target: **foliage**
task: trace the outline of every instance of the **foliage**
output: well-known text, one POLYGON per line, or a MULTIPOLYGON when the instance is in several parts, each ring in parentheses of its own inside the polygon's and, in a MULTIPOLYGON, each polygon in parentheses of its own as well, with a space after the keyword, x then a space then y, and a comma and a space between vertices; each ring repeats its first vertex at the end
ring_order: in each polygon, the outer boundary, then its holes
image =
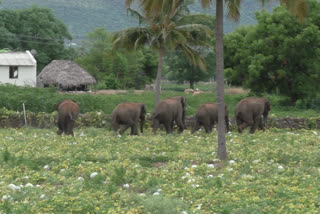
MULTIPOLYGON (((213 42, 209 48, 199 48, 199 52, 205 59, 206 70, 201 69, 197 66, 190 63, 181 51, 171 51, 165 59, 166 64, 168 67, 167 75, 166 75, 169 80, 173 80, 179 83, 183 83, 185 81, 189 81, 190 85, 190 88, 194 88, 194 83, 201 81, 206 81, 210 78, 215 77, 215 60, 211 60, 215 58, 215 54, 213 52, 213 42)), ((209 19, 203 17, 204 15, 201 16, 197 15, 193 16, 191 15, 182 20, 183 22, 193 24, 202 24, 207 26, 211 29, 214 29, 215 22, 215 18, 212 16, 208 16, 209 19)))
POLYGON ((257 132, 253 135, 247 133, 239 134, 230 132, 227 136, 229 161, 221 162, 216 159, 217 145, 212 143, 212 139, 216 139, 216 131, 208 135, 201 131, 191 135, 187 133, 167 135, 160 132, 154 136, 149 128, 142 136, 127 136, 117 137, 111 132, 104 129, 77 129, 75 138, 68 136, 57 136, 53 130, 29 128, 25 129, 0 129, 0 201, 0 212, 11 213, 138 213, 186 213, 316 213, 319 208, 319 190, 318 186, 319 168, 318 142, 319 132, 312 130, 295 131, 272 129, 265 132, 257 132), (139 159, 152 160, 156 153, 166 158, 141 166, 139 159), (99 173, 95 178, 89 178, 93 172, 99 173), (10 189, 8 185, 21 189, 17 190, 10 189), (118 182, 117 178, 123 181, 118 182))
POLYGON ((178 83, 182 83, 185 81, 189 81, 190 85, 189 88, 194 88, 194 84, 197 82, 202 81, 206 81, 210 79, 208 78, 214 78, 215 76, 215 60, 212 60, 215 58, 214 53, 210 52, 205 58, 206 70, 204 71, 202 70, 198 67, 191 65, 182 53, 176 52, 175 52, 168 54, 168 57, 166 58, 166 62, 168 66, 168 70, 166 75, 169 81, 175 81, 178 83))
POLYGON ((320 74, 319 69, 320 45, 319 30, 318 25, 319 15, 313 16, 320 13, 319 2, 311 1, 316 7, 310 7, 310 13, 303 26, 282 7, 276 8, 272 14, 270 14, 264 11, 256 14, 258 22, 257 26, 237 29, 236 31, 225 38, 226 68, 226 76, 229 82, 234 85, 241 85, 257 93, 274 93, 284 95, 290 97, 293 106, 297 100, 314 97, 319 88, 320 74))
POLYGON ((75 61, 84 68, 96 78, 100 89, 134 88, 138 89, 142 88, 154 78, 157 64, 157 59, 152 51, 144 49, 133 53, 125 53, 113 50, 112 51, 111 34, 103 28, 98 28, 88 34, 88 39, 83 41, 80 50, 80 56, 75 61))
POLYGON ((72 50, 67 50, 64 46, 64 40, 70 40, 71 36, 66 27, 65 24, 58 19, 56 17, 50 9, 37 7, 32 7, 28 9, 18 10, 0 10, 0 31, 2 35, 0 39, 0 46, 14 50, 20 50, 22 51, 35 49, 37 53, 35 57, 37 61, 37 70, 41 71, 43 67, 49 63, 54 59, 67 59, 71 57, 72 50))
MULTIPOLYGON (((156 94, 155 98, 155 102, 158 103, 160 98, 160 85, 163 66, 163 59, 166 53, 171 50, 180 50, 189 60, 191 64, 198 66, 205 70, 204 59, 199 53, 196 48, 209 46, 209 40, 212 35, 212 31, 206 26, 202 24, 196 24, 186 23, 186 18, 191 15, 188 7, 193 1, 145 1, 139 0, 135 1, 139 4, 139 11, 131 8, 133 1, 131 0, 125 0, 128 12, 139 20, 140 26, 126 29, 113 33, 113 45, 114 49, 124 49, 128 51, 136 50, 142 47, 148 47, 158 52, 159 56, 158 67, 156 78, 155 90, 156 94), (151 3, 152 7, 147 6, 151 3)), ((209 20, 209 17, 206 16, 200 15, 192 15, 193 18, 197 16, 205 20, 209 20)))

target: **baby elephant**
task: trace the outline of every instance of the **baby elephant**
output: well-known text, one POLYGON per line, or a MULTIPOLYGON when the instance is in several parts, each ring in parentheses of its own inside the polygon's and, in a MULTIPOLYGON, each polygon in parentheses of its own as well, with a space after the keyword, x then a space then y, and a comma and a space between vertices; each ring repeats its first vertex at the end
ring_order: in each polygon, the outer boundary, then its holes
POLYGON ((242 99, 236 106, 235 111, 235 115, 236 121, 238 128, 238 132, 241 133, 243 129, 247 127, 247 126, 251 126, 250 133, 254 133, 256 128, 259 126, 260 129, 264 130, 264 126, 266 122, 268 114, 268 113, 271 109, 270 101, 266 98, 248 97, 249 98, 242 99))
POLYGON ((78 117, 80 109, 79 110, 79 105, 75 102, 69 99, 66 99, 56 104, 56 109, 58 112, 58 128, 57 134, 60 135, 64 132, 66 135, 70 135, 74 136, 73 129, 76 117, 77 118, 78 117))
POLYGON ((153 133, 155 134, 161 123, 162 124, 163 124, 166 130, 167 135, 168 134, 172 133, 174 123, 174 121, 179 128, 179 132, 183 132, 184 128, 186 100, 184 96, 175 96, 177 97, 173 97, 167 98, 159 102, 156 106, 152 114, 152 123, 153 133))
MULTIPOLYGON (((200 126, 203 125, 207 134, 211 132, 213 127, 214 127, 214 124, 218 122, 218 107, 216 103, 206 103, 201 105, 200 105, 197 110, 197 112, 195 116, 195 122, 193 127, 191 133, 193 133, 198 130, 199 130, 200 126)), ((226 131, 229 132, 229 125, 228 112, 228 108, 226 104, 225 106, 225 117, 226 131)))
POLYGON ((131 135, 138 135, 137 127, 137 123, 138 123, 140 119, 140 129, 142 134, 143 132, 143 127, 145 120, 146 111, 146 107, 144 103, 122 103, 118 105, 117 105, 115 109, 113 110, 112 115, 112 124, 111 124, 114 131, 117 132, 119 125, 124 125, 124 127, 120 130, 120 134, 123 134, 130 126, 131 128, 131 135))

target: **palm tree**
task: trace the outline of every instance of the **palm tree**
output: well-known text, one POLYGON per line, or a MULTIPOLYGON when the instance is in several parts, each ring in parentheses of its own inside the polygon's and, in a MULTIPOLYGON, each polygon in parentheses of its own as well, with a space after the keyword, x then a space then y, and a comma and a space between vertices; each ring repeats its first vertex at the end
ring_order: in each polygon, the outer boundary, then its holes
MULTIPOLYGON (((158 69, 156 79, 156 103, 158 103, 160 98, 160 85, 163 61, 164 56, 168 50, 181 50, 193 64, 205 69, 204 59, 197 51, 198 46, 209 46, 209 39, 212 33, 211 29, 204 25, 200 24, 185 24, 184 20, 190 16, 188 5, 192 3, 192 1, 176 0, 178 1, 166 0, 137 0, 140 4, 140 9, 141 13, 136 10, 131 9, 130 7, 134 0, 126 0, 126 5, 129 13, 138 18, 141 25, 138 27, 133 27, 114 33, 113 44, 115 48, 124 48, 128 50, 135 50, 140 47, 147 46, 155 50, 159 53, 158 69)), ((208 16, 198 15, 199 17, 208 19, 208 16)))
MULTIPOLYGON (((216 71, 217 93, 218 115, 218 148, 217 157, 222 160, 227 159, 226 145, 225 138, 225 125, 224 117, 225 119, 224 104, 224 63, 223 40, 223 0, 216 0, 216 29, 215 33, 216 39, 216 71)), ((307 0, 280 0, 281 4, 287 7, 289 11, 293 14, 297 16, 302 20, 306 14, 307 6, 307 0)), ((241 0, 225 0, 228 10, 228 14, 233 20, 238 21, 240 14, 240 8, 241 0)), ((200 0, 203 7, 208 8, 213 1, 214 0, 200 0)), ((272 0, 260 0, 262 5, 266 2, 272 0)))

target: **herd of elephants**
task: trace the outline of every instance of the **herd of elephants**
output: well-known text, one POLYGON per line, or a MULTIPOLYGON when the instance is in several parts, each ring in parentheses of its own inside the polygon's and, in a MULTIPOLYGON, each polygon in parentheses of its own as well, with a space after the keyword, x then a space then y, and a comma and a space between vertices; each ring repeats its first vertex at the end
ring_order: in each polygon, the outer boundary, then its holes
MULTIPOLYGON (((268 99, 263 97, 248 97, 239 101, 235 108, 235 116, 239 134, 245 128, 250 126, 250 133, 254 133, 256 128, 258 127, 263 130, 267 120, 268 112, 272 109, 268 99)), ((172 133, 174 122, 178 127, 180 132, 184 131, 185 123, 185 116, 186 100, 184 96, 176 96, 161 100, 156 106, 151 116, 153 132, 155 134, 161 123, 163 124, 167 134, 172 133)), ((140 130, 142 134, 146 113, 146 105, 143 103, 133 103, 125 102, 117 105, 112 113, 112 119, 111 126, 116 133, 120 125, 124 127, 120 130, 120 134, 123 134, 130 126, 131 130, 131 135, 138 135, 138 124, 140 120, 140 130)), ((73 128, 75 121, 79 114, 80 108, 76 102, 69 99, 67 99, 58 103, 56 106, 58 113, 58 129, 57 134, 61 135, 63 133, 74 136, 73 133, 73 128)), ((192 129, 192 133, 199 130, 202 125, 207 133, 211 132, 214 124, 218 122, 218 112, 216 103, 204 103, 198 107, 192 129)), ((225 104, 225 111, 226 131, 229 131, 228 107, 225 104)))

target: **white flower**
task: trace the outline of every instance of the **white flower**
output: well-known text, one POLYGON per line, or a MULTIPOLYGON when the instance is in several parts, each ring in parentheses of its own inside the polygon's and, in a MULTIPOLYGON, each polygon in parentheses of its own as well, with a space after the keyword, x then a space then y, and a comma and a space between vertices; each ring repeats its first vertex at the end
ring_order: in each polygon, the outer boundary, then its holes
POLYGON ((9 189, 14 190, 20 190, 20 187, 15 185, 16 184, 9 184, 8 187, 9 189))
POLYGON ((215 155, 215 154, 214 150, 211 154, 211 155, 215 155))
POLYGON ((128 189, 130 186, 129 184, 124 184, 123 187, 128 189))
POLYGON ((49 165, 45 165, 44 168, 46 170, 50 170, 50 166, 49 165))
POLYGON ((101 112, 97 112, 97 113, 100 117, 101 113, 101 112))
POLYGON ((41 185, 37 184, 36 187, 41 187, 41 185))
POLYGON ((121 138, 121 135, 119 134, 118 133, 117 137, 121 138))
POLYGON ((198 166, 196 165, 192 165, 192 168, 196 168, 198 166))
POLYGON ((43 193, 40 197, 40 199, 45 199, 46 197, 45 193, 44 195, 43 193))
POLYGON ((207 166, 210 168, 214 168, 214 164, 208 164, 207 166))
POLYGON ((78 177, 77 180, 80 181, 84 181, 84 178, 82 177, 78 177))
POLYGON ((186 167, 183 169, 187 170, 190 168, 186 167))
POLYGON ((196 209, 198 210, 201 210, 202 203, 201 205, 200 203, 196 209))
POLYGON ((315 131, 313 131, 313 134, 317 135, 318 133, 315 131))
POLYGON ((247 175, 246 174, 242 175, 243 178, 248 180, 252 180, 254 177, 251 175, 247 175))
POLYGON ((83 132, 81 132, 79 136, 81 136, 79 137, 85 136, 83 132))
POLYGON ((230 164, 235 164, 235 161, 234 160, 230 160, 229 163, 230 164))
POLYGON ((214 159, 211 161, 216 162, 218 161, 218 159, 214 159))
POLYGON ((181 214, 189 214, 185 211, 182 211, 181 214))
POLYGON ((260 161, 258 160, 254 160, 253 163, 258 163, 260 161))
POLYGON ((140 196, 145 196, 147 194, 143 193, 140 193, 140 196))
POLYGON ((61 169, 60 172, 65 172, 65 169, 61 169))
POLYGON ((283 166, 279 165, 278 168, 279 170, 283 170, 283 166))
POLYGON ((94 172, 90 174, 90 177, 91 179, 98 175, 98 173, 96 172, 94 172))
POLYGON ((156 196, 160 194, 159 192, 155 192, 154 191, 153 196, 156 196))
POLYGON ((149 148, 146 148, 147 151, 149 151, 149 148))
POLYGON ((191 174, 187 172, 185 175, 187 177, 191 176, 189 175, 191 174))
POLYGON ((215 177, 211 174, 210 174, 206 177, 211 178, 215 177))
POLYGON ((233 171, 233 168, 228 168, 228 171, 233 171))
POLYGON ((160 187, 158 190, 157 188, 157 192, 161 192, 162 190, 160 187))
POLYGON ((273 140, 277 141, 279 139, 276 138, 273 140))
POLYGON ((27 187, 34 187, 33 184, 29 183, 28 183, 24 186, 27 187))
POLYGON ((223 174, 219 174, 218 177, 221 178, 225 175, 222 173, 223 174))
POLYGON ((9 195, 4 195, 2 198, 3 201, 9 199, 11 199, 11 196, 9 195))

